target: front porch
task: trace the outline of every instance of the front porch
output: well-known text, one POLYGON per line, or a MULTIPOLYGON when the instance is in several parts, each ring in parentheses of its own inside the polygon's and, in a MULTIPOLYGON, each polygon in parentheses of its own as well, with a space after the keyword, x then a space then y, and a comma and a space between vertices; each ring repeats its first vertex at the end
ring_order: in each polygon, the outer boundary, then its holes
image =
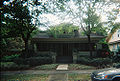
MULTIPOLYGON (((35 52, 38 53, 42 53, 47 52, 52 55, 53 61, 54 63, 58 62, 56 63, 75 63, 78 61, 76 60, 80 58, 78 57, 84 56, 88 56, 88 57, 90 56, 89 49, 90 51, 88 44, 89 46, 87 39, 87 37, 82 37, 84 38, 56 38, 58 39, 52 38, 34 38, 32 41, 32 43, 34 47, 33 47, 35 52)), ((93 56, 97 55, 96 54, 96 49, 98 48, 95 48, 97 42, 102 38, 104 37, 92 37, 91 49, 93 53, 93 56)))

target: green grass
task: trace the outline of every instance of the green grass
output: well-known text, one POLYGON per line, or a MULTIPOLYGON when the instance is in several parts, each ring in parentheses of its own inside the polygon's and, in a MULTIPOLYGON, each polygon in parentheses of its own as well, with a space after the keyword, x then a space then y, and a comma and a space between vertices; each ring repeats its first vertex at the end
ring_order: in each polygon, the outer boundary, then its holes
POLYGON ((68 74, 68 81, 91 81, 90 74, 68 74))
MULTIPOLYGON (((69 70, 88 70, 95 69, 95 67, 91 66, 84 65, 80 64, 69 64, 69 68, 68 66, 69 70)), ((34 70, 56 70, 56 69, 59 64, 46 64, 44 65, 36 66, 36 67, 32 69, 34 70)))
POLYGON ((56 70, 56 69, 58 65, 59 64, 44 64, 46 65, 37 66, 34 68, 32 69, 35 70, 56 70))
POLYGON ((95 69, 95 67, 91 66, 84 65, 80 64, 69 64, 69 70, 88 70, 95 69))
POLYGON ((27 81, 25 80, 30 81, 47 81, 48 77, 48 75, 46 74, 19 74, 15 75, 1 75, 1 81, 25 81, 23 80, 27 81))

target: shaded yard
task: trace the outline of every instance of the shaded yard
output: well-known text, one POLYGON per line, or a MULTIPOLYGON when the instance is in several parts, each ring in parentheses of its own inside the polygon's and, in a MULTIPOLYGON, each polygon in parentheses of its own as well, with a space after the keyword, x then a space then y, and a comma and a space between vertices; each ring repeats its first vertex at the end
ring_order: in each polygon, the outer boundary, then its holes
POLYGON ((69 64, 69 68, 68 66, 69 70, 89 70, 96 69, 96 67, 86 65, 80 64, 69 64))
POLYGON ((38 66, 37 66, 31 69, 36 70, 56 70, 56 69, 59 64, 46 64, 38 66))
MULTIPOLYGON (((19 74, 15 75, 2 75, 1 77, 1 81, 25 81, 23 80, 27 81, 25 80, 29 81, 27 80, 34 81, 48 81, 48 79, 49 75, 45 74, 25 74, 27 75, 23 74, 19 74)), ((90 74, 68 74, 68 81, 91 81, 90 76, 90 74)))
POLYGON ((1 81, 22 81, 26 80, 29 81, 27 80, 34 81, 39 81, 37 80, 43 81, 47 81, 48 77, 48 75, 46 74, 18 74, 16 75, 1 75, 1 81))
MULTIPOLYGON (((9 75, 2 75, 1 77, 1 81, 17 81, 21 80, 21 81, 25 80, 29 81, 27 80, 34 81, 39 81, 37 80, 44 81, 48 81, 49 78, 48 78, 50 74, 39 74, 41 73, 37 74, 33 74, 29 73, 30 74, 23 74, 9 75)), ((68 77, 68 81, 80 81, 78 80, 83 81, 91 81, 90 78, 90 74, 86 73, 88 74, 83 73, 85 74, 73 73, 67 73, 68 77)), ((84 71, 88 70, 92 70, 97 69, 95 67, 91 66, 89 66, 81 64, 68 64, 69 71, 78 70, 78 71, 83 70, 84 71)), ((53 70, 54 72, 59 64, 45 64, 43 65, 37 66, 31 69, 34 71, 38 71, 40 70, 43 71, 41 70, 46 71, 44 70, 48 71, 50 71, 53 70)))
POLYGON ((68 74, 68 81, 91 81, 90 74, 68 74))

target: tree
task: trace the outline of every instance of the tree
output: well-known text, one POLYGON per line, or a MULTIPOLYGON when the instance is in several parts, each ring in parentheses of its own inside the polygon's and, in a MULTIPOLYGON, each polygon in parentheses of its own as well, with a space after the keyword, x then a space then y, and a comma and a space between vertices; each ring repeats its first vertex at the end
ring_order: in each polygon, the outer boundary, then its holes
MULTIPOLYGON (((112 28, 115 29, 112 27, 115 27, 116 30, 116 26, 114 26, 120 24, 119 23, 119 21, 116 21, 120 14, 120 8, 118 7, 113 9, 111 10, 113 11, 109 12, 108 17, 108 22, 107 22, 109 27, 110 27, 111 30, 112 28)), ((119 27, 119 26, 118 25, 118 27, 119 27)))
MULTIPOLYGON (((3 20, 6 20, 1 22, 5 22, 2 24, 3 30, 5 26, 7 29, 10 29, 9 32, 7 32, 6 36, 7 38, 10 37, 8 38, 13 37, 22 37, 23 41, 24 39, 25 46, 25 50, 28 50, 28 40, 30 39, 31 35, 31 34, 36 28, 31 21, 32 17, 30 14, 29 10, 28 9, 27 5, 24 6, 24 5, 26 1, 19 1, 17 0, 13 1, 8 3, 10 4, 6 5, 2 5, 4 6, 3 9, 3 13, 4 11, 3 15, 3 17, 4 15, 3 20)), ((6 37, 5 36, 4 34, 2 38, 6 37)))
POLYGON ((114 27, 112 28, 110 33, 114 33, 116 30, 120 29, 120 22, 116 23, 112 26, 114 27))
POLYGON ((2 5, 2 9, 1 7, 2 11, 1 10, 2 14, 2 24, 1 22, 2 26, 1 28, 2 34, 2 43, 4 43, 4 39, 15 37, 20 37, 24 40, 25 46, 25 50, 28 50, 28 41, 31 37, 32 32, 37 29, 35 28, 38 27, 42 25, 44 25, 39 19, 39 15, 43 14, 44 13, 50 13, 50 12, 55 10, 55 8, 63 9, 63 6, 60 4, 64 4, 61 0, 55 1, 45 1, 47 2, 36 0, 31 0, 33 1, 25 0, 16 0, 10 1, 8 0, 3 0, 1 1, 2 5), (30 10, 30 8, 33 8, 31 7, 35 8, 34 10, 30 10), (51 4, 54 5, 54 4, 58 6, 51 6, 51 4), (6 1, 7 3, 8 4, 3 3, 6 1))
MULTIPOLYGON (((83 29, 85 34, 86 34, 88 38, 89 48, 92 48, 90 47, 91 39, 91 35, 93 32, 99 34, 105 35, 108 33, 104 33, 106 30, 107 29, 102 26, 104 26, 100 19, 101 18, 101 14, 109 12, 104 9, 107 8, 108 8, 113 5, 118 6, 120 5, 116 3, 116 4, 110 1, 106 0, 70 0, 70 2, 66 3, 67 5, 65 6, 66 12, 63 13, 65 14, 64 18, 69 18, 70 16, 72 23, 76 24, 81 28, 83 29), (67 13, 67 14, 64 13, 68 12, 67 13), (98 31, 100 32, 97 32, 98 31)), ((92 56, 92 51, 90 51, 90 55, 92 56)))
POLYGON ((69 37, 74 37, 74 31, 79 29, 78 28, 78 27, 74 25, 66 23, 62 23, 64 24, 60 24, 55 26, 50 27, 47 31, 48 35, 49 35, 55 38, 63 38, 66 37, 64 38, 69 37))
POLYGON ((4 15, 6 14, 5 9, 4 1, 9 1, 7 0, 1 0, 1 6, 0 4, 1 9, 0 7, 1 11, 1 27, 0 34, 1 38, 0 43, 1 48, 0 52, 2 53, 4 53, 2 52, 6 50, 8 46, 7 47, 8 42, 6 41, 10 40, 10 38, 8 39, 6 38, 10 36, 8 36, 9 34, 8 33, 12 30, 9 28, 10 20, 8 23, 8 18, 4 15))
POLYGON ((84 31, 85 35, 87 35, 88 39, 89 47, 90 51, 90 55, 92 58, 91 44, 91 40, 90 36, 93 30, 96 31, 94 30, 102 28, 102 22, 101 24, 100 19, 98 15, 99 14, 96 14, 97 9, 98 7, 95 7, 98 5, 99 6, 99 11, 101 7, 97 4, 100 4, 100 0, 95 0, 93 1, 89 0, 91 1, 87 0, 77 0, 75 1, 73 0, 74 5, 77 5, 75 7, 77 8, 75 9, 71 7, 70 6, 72 5, 66 7, 67 9, 66 10, 71 17, 73 17, 73 22, 78 24, 80 28, 82 28, 84 31))

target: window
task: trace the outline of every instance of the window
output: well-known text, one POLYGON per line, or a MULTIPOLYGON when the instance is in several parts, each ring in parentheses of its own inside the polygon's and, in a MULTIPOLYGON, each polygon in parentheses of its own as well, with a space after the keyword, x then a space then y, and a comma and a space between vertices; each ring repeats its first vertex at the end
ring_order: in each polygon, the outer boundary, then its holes
POLYGON ((114 39, 114 36, 112 34, 112 39, 114 39))
POLYGON ((113 51, 115 49, 115 45, 113 45, 113 51))
POLYGON ((119 49, 119 44, 117 44, 117 49, 119 49))
POLYGON ((118 37, 120 37, 120 28, 118 31, 118 37))
POLYGON ((120 33, 120 29, 119 28, 118 33, 120 33))

